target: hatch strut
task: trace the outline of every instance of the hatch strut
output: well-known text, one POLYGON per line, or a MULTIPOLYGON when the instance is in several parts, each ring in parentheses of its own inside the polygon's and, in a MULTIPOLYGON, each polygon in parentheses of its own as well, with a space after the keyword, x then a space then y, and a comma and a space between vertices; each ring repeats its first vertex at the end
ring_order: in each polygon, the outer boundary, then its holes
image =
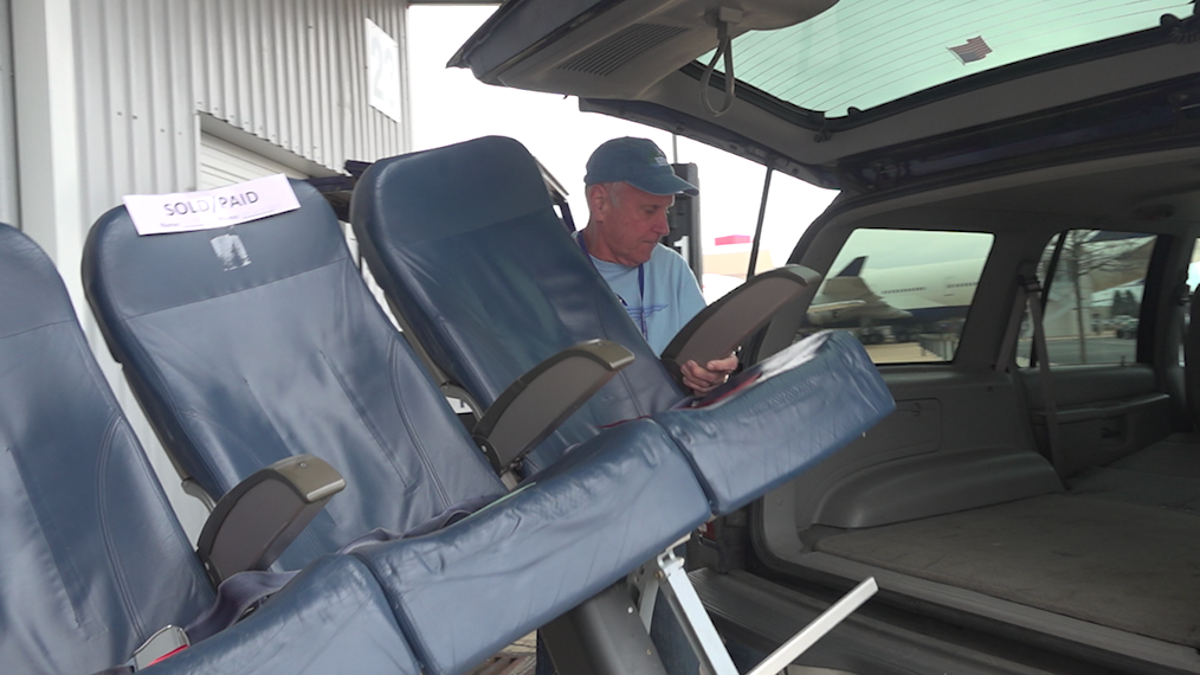
POLYGON ((768 166, 766 172, 763 187, 755 234, 753 240, 749 258, 748 269, 746 275, 746 281, 750 281, 755 275, 756 266, 765 217, 765 213, 769 192, 773 168, 768 166))

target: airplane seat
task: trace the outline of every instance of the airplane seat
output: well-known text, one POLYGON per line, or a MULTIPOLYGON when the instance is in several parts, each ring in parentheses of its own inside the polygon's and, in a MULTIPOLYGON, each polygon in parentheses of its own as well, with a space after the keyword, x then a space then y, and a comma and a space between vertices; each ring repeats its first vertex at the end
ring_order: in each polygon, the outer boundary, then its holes
POLYGON ((510 380, 566 344, 597 337, 614 340, 636 354, 635 363, 611 382, 534 452, 535 469, 559 459, 572 442, 620 420, 649 416, 664 423, 691 461, 718 515, 745 504, 852 439, 894 408, 893 399, 859 343, 829 334, 818 335, 771 357, 728 387, 741 386, 725 400, 703 409, 675 409, 688 402, 611 291, 555 217, 535 160, 521 144, 509 138, 487 137, 447 147, 378 161, 366 170, 357 183, 351 206, 351 219, 372 272, 437 367, 452 376, 481 404, 489 405, 510 380))
POLYGON ((636 359, 526 458, 527 473, 535 473, 560 458, 567 448, 595 434, 595 429, 669 408, 684 396, 606 285, 568 237, 532 158, 515 140, 495 137, 428 153, 416 171, 405 160, 384 160, 373 165, 359 182, 353 199, 352 216, 362 251, 381 286, 436 365, 484 406, 491 405, 509 384, 546 357, 585 339, 608 339, 629 349, 636 359))
POLYGON ((503 493, 505 489, 440 396, 371 297, 365 293, 340 231, 319 194, 297 183, 303 208, 226 231, 138 236, 123 206, 103 214, 89 234, 84 257, 84 275, 88 298, 114 357, 121 363, 139 402, 175 460, 215 498, 255 471, 285 457, 306 453, 322 458, 348 478, 346 488, 279 559, 282 569, 295 569, 373 529, 408 530, 460 502, 503 493), (219 250, 241 251, 245 257, 230 264, 219 250))
MULTIPOLYGON (((214 592, 203 566, 178 523, 152 469, 90 351, 66 291, 52 263, 36 244, 12 227, 0 226, 0 332, 0 463, 0 537, 5 553, 0 579, 0 660, 6 673, 49 675, 96 672, 126 662, 145 639, 165 625, 187 625, 213 602, 214 592)), ((330 609, 353 597, 365 611, 370 599, 387 611, 378 585, 362 584, 354 594, 339 582, 346 574, 327 565, 304 572, 307 580, 288 586, 279 605, 268 602, 254 623, 236 626, 192 648, 190 658, 224 660, 228 665, 217 673, 294 672, 299 660, 256 661, 257 668, 241 666, 265 645, 298 641, 297 624, 283 613, 289 602, 330 609)), ((375 673, 385 653, 394 673, 416 673, 411 653, 390 611, 363 612, 361 621, 369 624, 380 655, 358 655, 330 630, 313 623, 302 630, 312 642, 305 657, 337 658, 375 673)), ((215 672, 164 661, 162 673, 215 672)))
POLYGON ((350 255, 333 211, 312 185, 292 181, 300 209, 219 230, 139 236, 124 206, 109 211, 94 224, 84 252, 84 285, 105 337, 169 452, 213 494, 281 456, 306 453, 323 458, 346 477, 347 486, 298 541, 280 560, 294 568, 318 553, 345 547, 374 573, 424 670, 429 674, 460 672, 614 583, 707 519, 709 502, 683 455, 659 425, 646 419, 587 440, 563 470, 534 477, 506 495, 506 489, 366 287, 350 255), (403 532, 457 503, 490 496, 501 497, 459 522, 423 535, 378 544, 354 542, 376 527, 403 532))
POLYGON ((125 661, 150 630, 197 615, 214 597, 208 579, 177 522, 170 515, 171 509, 89 350, 57 271, 42 251, 19 231, 0 225, 0 284, 6 290, 0 297, 0 377, 4 394, 0 412, 0 439, 4 447, 0 494, 5 560, 0 580, 0 662, 32 672, 91 672, 125 661))

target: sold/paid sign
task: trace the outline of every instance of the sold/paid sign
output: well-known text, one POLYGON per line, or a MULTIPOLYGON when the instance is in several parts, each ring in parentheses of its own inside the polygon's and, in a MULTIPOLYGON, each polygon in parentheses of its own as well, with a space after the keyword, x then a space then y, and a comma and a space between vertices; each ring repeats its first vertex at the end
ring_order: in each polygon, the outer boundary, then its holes
POLYGON ((227 227, 298 209, 299 202, 287 178, 281 173, 233 185, 206 191, 152 195, 126 195, 123 200, 139 235, 160 234, 227 227))

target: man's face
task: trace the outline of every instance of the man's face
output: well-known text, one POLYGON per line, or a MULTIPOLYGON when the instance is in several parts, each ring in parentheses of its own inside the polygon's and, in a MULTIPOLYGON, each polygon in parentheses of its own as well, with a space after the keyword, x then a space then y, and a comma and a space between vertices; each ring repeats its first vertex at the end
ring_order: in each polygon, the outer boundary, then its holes
POLYGON ((675 200, 674 195, 653 195, 626 183, 617 183, 592 186, 597 194, 589 194, 589 205, 592 209, 592 218, 597 226, 597 234, 614 261, 627 266, 635 266, 648 262, 658 241, 668 234, 667 212, 675 200))

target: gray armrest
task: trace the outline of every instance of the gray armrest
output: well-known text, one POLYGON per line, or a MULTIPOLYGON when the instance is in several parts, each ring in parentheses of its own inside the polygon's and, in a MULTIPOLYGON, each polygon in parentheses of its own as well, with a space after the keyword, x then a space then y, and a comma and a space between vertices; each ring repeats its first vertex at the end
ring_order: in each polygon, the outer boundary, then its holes
POLYGON ((822 276, 811 269, 798 265, 788 265, 756 276, 701 311, 676 335, 662 353, 661 358, 667 369, 677 381, 681 381, 680 367, 691 359, 701 364, 728 356, 750 335, 768 323, 779 310, 808 289, 815 288, 822 276))
POLYGON ((624 367, 633 362, 634 355, 619 344, 605 340, 592 340, 568 348, 544 361, 519 378, 501 394, 476 425, 473 435, 498 473, 507 472, 624 367))
POLYGON ((198 552, 215 584, 239 571, 266 569, 324 507, 330 498, 345 487, 345 479, 325 461, 310 455, 299 455, 279 461, 251 475, 228 492, 217 502, 199 537, 198 552))

